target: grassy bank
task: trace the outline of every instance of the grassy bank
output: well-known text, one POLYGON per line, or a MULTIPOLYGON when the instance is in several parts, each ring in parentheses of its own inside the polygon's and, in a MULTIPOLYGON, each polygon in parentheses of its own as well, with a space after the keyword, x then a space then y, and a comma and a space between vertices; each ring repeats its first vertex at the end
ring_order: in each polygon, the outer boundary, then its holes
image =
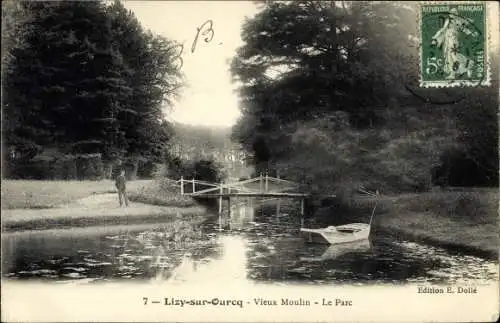
MULTIPOLYGON (((453 249, 467 251, 494 258, 498 256, 498 189, 483 189, 482 190, 460 191, 443 191, 418 194, 407 194, 395 196, 382 196, 377 209, 374 224, 375 229, 385 231, 410 239, 453 249)), ((374 198, 358 198, 353 201, 349 212, 344 212, 350 220, 367 220, 375 202, 374 198)), ((339 211, 332 208, 328 213, 338 218, 342 218, 339 211)))
MULTIPOLYGON (((2 202, 2 209, 45 209, 57 207, 71 203, 94 194, 114 193, 116 190, 113 181, 109 180, 97 181, 59 181, 15 180, 2 180, 1 196, 2 202)), ((128 184, 129 190, 132 192, 150 184, 151 180, 139 180, 137 181, 130 181, 128 184)))
MULTIPOLYGON (((116 193, 116 189, 113 181, 109 180, 97 181, 46 181, 24 180, 3 180, 1 192, 2 204, 2 209, 44 209, 55 208, 70 204, 87 197, 98 194, 116 193)), ((145 180, 137 180, 127 182, 127 188, 129 199, 134 202, 139 202, 154 205, 183 207, 194 206, 197 204, 191 198, 180 195, 178 188, 172 187, 163 181, 145 180)))
POLYGON ((153 223, 168 223, 175 220, 183 221, 193 216, 200 217, 204 216, 206 212, 205 208, 196 206, 192 207, 155 207, 147 205, 142 205, 127 208, 75 209, 58 208, 49 210, 29 210, 25 209, 5 210, 2 215, 2 231, 7 232, 31 230, 63 229, 70 228, 116 225, 127 225, 153 223))
POLYGON ((199 205, 189 197, 181 196, 175 187, 170 187, 167 182, 144 180, 128 182, 128 194, 131 202, 127 208, 120 208, 113 181, 2 181, 2 230, 7 231, 53 229, 104 225, 168 222, 179 217, 195 215, 200 216, 206 214, 206 208, 199 205))
POLYGON ((154 205, 163 206, 189 207, 197 205, 196 201, 190 197, 181 195, 180 192, 180 188, 172 185, 168 180, 154 180, 132 187, 129 191, 128 196, 131 201, 154 205))

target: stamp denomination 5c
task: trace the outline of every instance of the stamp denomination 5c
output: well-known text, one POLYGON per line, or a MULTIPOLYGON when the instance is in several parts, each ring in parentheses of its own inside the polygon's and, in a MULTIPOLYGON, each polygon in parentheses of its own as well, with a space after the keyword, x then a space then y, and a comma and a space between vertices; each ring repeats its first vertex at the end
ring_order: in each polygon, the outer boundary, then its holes
POLYGON ((489 85, 488 46, 487 15, 487 7, 485 2, 470 2, 450 3, 437 1, 420 5, 419 19, 421 43, 420 50, 420 86, 425 87, 445 87, 489 85))

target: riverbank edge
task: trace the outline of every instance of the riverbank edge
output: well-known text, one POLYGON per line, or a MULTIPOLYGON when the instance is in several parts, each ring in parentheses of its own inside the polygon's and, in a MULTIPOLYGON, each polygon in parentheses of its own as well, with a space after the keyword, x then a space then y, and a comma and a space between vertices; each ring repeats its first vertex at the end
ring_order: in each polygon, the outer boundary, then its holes
POLYGON ((445 239, 434 237, 429 235, 415 234, 404 229, 393 227, 389 225, 377 225, 374 231, 384 234, 389 234, 395 236, 400 240, 408 240, 408 241, 427 245, 444 249, 453 252, 458 252, 490 260, 499 260, 499 254, 498 250, 473 246, 469 244, 453 242, 445 239))
MULTIPOLYGON (((183 217, 194 216, 201 216, 207 213, 207 209, 202 206, 192 206, 188 207, 163 207, 163 210, 155 213, 143 213, 129 214, 125 213, 121 214, 103 216, 100 214, 79 216, 79 217, 49 217, 21 220, 1 220, 2 232, 37 231, 46 230, 75 228, 108 225, 128 225, 137 224, 160 223, 170 222, 183 217)), ((54 209, 46 209, 45 212, 49 212, 54 209)), ((10 210, 1 210, 4 212, 10 210)))
POLYGON ((374 218, 374 228, 390 233, 403 239, 445 249, 452 252, 459 252, 483 258, 498 260, 499 255, 498 216, 498 202, 497 198, 490 200, 486 194, 448 192, 441 195, 437 194, 431 197, 426 194, 419 194, 415 202, 400 195, 393 200, 392 198, 382 199, 380 207, 380 213, 374 218), (461 204, 461 200, 468 197, 467 205, 461 204))

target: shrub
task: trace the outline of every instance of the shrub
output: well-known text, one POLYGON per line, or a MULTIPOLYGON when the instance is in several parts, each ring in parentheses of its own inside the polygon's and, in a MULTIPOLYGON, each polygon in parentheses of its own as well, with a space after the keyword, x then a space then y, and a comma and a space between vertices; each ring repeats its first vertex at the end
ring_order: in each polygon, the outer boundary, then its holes
POLYGON ((12 164, 9 170, 8 174, 6 174, 6 178, 13 179, 26 179, 37 180, 48 179, 52 177, 52 174, 49 173, 49 164, 45 161, 30 161, 28 162, 20 162, 16 164, 12 164))
POLYGON ((51 160, 52 168, 54 172, 52 179, 73 180, 78 178, 78 170, 76 162, 76 157, 71 155, 61 155, 51 160))
POLYGON ((11 165, 10 170, 8 174, 8 178, 15 179, 53 180, 70 180, 74 179, 85 180, 94 180, 103 178, 103 166, 100 154, 90 154, 68 155, 55 151, 49 150, 40 154, 29 160, 20 161, 11 165))
POLYGON ((227 177, 220 164, 212 159, 205 159, 203 158, 192 161, 187 160, 185 161, 178 157, 174 157, 167 155, 165 159, 166 176, 172 179, 178 179, 182 176, 186 179, 193 179, 216 183, 220 182, 227 177))
POLYGON ((159 166, 159 164, 152 162, 154 161, 146 160, 140 160, 138 165, 137 176, 138 178, 145 179, 153 179, 156 172, 156 170, 159 166))
POLYGON ((190 172, 188 168, 189 168, 186 162, 183 162, 179 157, 175 157, 168 154, 166 154, 164 162, 166 170, 165 175, 170 178, 174 179, 178 179, 185 174, 190 172))
POLYGON ((169 181, 163 178, 164 179, 157 179, 150 184, 137 190, 129 192, 129 199, 132 201, 162 206, 188 207, 196 205, 193 199, 187 196, 182 196, 180 193, 180 189, 169 181))
POLYGON ((156 164, 156 166, 152 174, 154 179, 155 177, 156 179, 160 178, 163 178, 167 176, 167 169, 165 165, 163 164, 156 164))
POLYGON ((103 171, 104 169, 101 157, 101 154, 83 154, 76 156, 75 161, 77 172, 77 179, 82 180, 86 179, 91 180, 97 180, 103 178, 103 171))
POLYGON ((222 181, 226 177, 222 170, 222 166, 213 160, 202 159, 195 161, 194 166, 194 171, 193 178, 198 179, 209 182, 218 183, 222 181))

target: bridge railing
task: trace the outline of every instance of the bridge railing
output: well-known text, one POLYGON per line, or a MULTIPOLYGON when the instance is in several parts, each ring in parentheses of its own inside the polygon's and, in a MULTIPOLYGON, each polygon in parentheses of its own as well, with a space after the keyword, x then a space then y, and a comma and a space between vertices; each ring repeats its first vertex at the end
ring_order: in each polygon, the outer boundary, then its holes
MULTIPOLYGON (((194 191, 190 194, 202 195, 200 194, 208 193, 216 191, 222 191, 225 189, 232 189, 232 188, 236 189, 240 186, 244 184, 254 182, 260 179, 256 178, 258 179, 252 178, 254 179, 251 179, 234 183, 220 183, 218 184, 205 182, 203 181, 197 181, 203 184, 211 186, 215 186, 212 188, 210 188, 199 191, 194 191)), ((181 190, 181 194, 185 194, 183 190, 181 190)), ((186 181, 181 178, 181 182, 186 181)), ((197 182, 196 179, 195 182, 197 182)))
POLYGON ((198 180, 197 180, 193 178, 189 180, 190 179, 185 179, 182 177, 177 181, 176 182, 180 188, 181 194, 183 196, 186 192, 186 185, 191 185, 192 188, 190 193, 187 194, 192 194, 202 192, 200 191, 196 192, 196 189, 197 185, 209 186, 213 188, 209 189, 210 190, 215 190, 219 188, 219 184, 211 183, 206 181, 198 180))
POLYGON ((271 191, 281 192, 298 187, 297 183, 279 178, 269 177, 266 173, 265 177, 261 174, 260 176, 246 180, 229 183, 212 183, 193 179, 187 180, 182 177, 175 183, 179 183, 181 194, 200 195, 207 193, 210 193, 218 191, 222 193, 226 190, 236 190, 245 192, 260 193, 269 192, 269 184, 288 184, 288 187, 275 189, 271 191), (197 191, 196 191, 196 184, 203 185, 212 187, 197 191), (259 187, 254 189, 244 186, 248 184, 256 183, 259 182, 259 187), (190 193, 186 192, 184 187, 187 183, 192 185, 192 189, 190 193))

